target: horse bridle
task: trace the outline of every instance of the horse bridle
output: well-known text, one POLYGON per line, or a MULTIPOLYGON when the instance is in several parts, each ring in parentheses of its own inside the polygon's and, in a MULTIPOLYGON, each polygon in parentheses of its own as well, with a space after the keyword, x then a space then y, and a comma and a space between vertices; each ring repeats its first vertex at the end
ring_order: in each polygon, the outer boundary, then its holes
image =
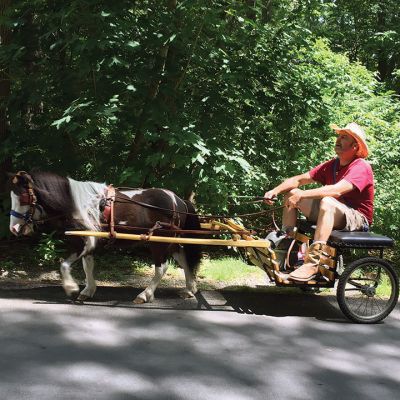
POLYGON ((27 189, 18 196, 19 198, 20 205, 29 205, 29 210, 23 214, 13 210, 10 211, 10 215, 20 219, 24 220, 24 224, 21 228, 21 232, 23 229, 23 227, 29 224, 34 223, 33 217, 37 208, 42 214, 41 207, 37 203, 37 198, 34 191, 32 183, 32 179, 29 174, 24 171, 19 171, 12 180, 12 183, 16 185, 18 184, 18 177, 24 176, 28 177, 27 183, 28 185, 27 189))

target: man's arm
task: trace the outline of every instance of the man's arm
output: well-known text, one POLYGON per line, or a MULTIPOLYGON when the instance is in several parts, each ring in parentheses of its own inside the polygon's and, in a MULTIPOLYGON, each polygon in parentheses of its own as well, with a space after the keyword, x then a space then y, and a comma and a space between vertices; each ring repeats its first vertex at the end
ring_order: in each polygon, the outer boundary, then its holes
POLYGON ((302 190, 302 198, 317 198, 317 199, 329 196, 337 198, 350 191, 354 188, 353 184, 343 179, 337 183, 333 185, 326 185, 318 188, 306 190, 302 190))
POLYGON ((267 200, 271 200, 275 197, 282 193, 287 192, 295 188, 309 184, 314 182, 309 173, 309 172, 303 174, 291 177, 282 182, 282 183, 273 189, 265 193, 264 198, 267 200))
POLYGON ((300 190, 291 196, 287 201, 287 205, 291 208, 296 208, 298 203, 302 199, 318 199, 329 196, 332 197, 337 198, 350 191, 354 188, 353 184, 343 179, 337 183, 333 185, 326 185, 318 188, 306 190, 300 190))

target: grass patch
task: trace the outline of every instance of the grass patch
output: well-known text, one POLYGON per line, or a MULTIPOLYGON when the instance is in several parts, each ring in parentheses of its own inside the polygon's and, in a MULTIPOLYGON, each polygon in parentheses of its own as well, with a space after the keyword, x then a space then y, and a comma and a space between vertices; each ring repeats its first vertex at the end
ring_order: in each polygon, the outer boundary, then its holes
POLYGON ((378 295, 382 297, 389 298, 392 293, 392 288, 390 279, 386 274, 381 280, 379 283, 379 285, 376 292, 377 294, 378 295))
MULTIPOLYGON (((108 252, 103 252, 100 254, 95 254, 95 279, 102 281, 124 282, 133 276, 145 276, 152 272, 151 262, 145 258, 141 258, 135 257, 129 254, 125 254, 117 251, 110 251, 108 252)), ((76 270, 81 269, 75 267, 76 270)), ((82 273, 82 278, 85 276, 82 273)))
POLYGON ((253 266, 249 266, 239 259, 228 257, 224 257, 220 259, 210 260, 203 260, 198 276, 210 280, 222 281, 226 283, 233 283, 240 280, 245 280, 251 278, 260 278, 260 282, 265 281, 266 274, 258 268, 253 266))

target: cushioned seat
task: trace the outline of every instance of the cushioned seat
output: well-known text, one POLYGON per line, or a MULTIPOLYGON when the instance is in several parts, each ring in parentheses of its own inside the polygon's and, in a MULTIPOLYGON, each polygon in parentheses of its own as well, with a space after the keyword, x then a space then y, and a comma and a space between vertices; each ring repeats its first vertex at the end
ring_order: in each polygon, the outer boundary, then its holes
POLYGON ((388 237, 370 232, 355 232, 337 231, 333 231, 328 241, 328 244, 334 247, 346 247, 369 248, 375 248, 394 247, 394 240, 388 237))

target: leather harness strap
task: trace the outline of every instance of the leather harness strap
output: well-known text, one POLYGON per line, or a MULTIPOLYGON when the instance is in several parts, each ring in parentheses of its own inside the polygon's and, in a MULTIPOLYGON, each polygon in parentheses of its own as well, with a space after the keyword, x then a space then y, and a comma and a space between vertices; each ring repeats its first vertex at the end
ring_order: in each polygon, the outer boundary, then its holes
POLYGON ((152 235, 153 235, 154 231, 158 230, 162 228, 160 221, 157 221, 153 227, 149 229, 147 233, 145 234, 141 234, 140 236, 141 240, 146 241, 148 241, 152 235))
MULTIPOLYGON (((170 195, 172 202, 172 209, 169 211, 172 211, 172 215, 170 223, 160 222, 162 221, 157 221, 153 227, 149 229, 149 231, 145 234, 139 235, 141 236, 141 240, 148 241, 150 238, 154 233, 154 231, 159 230, 163 228, 168 228, 172 232, 179 229, 180 223, 180 215, 178 211, 177 213, 177 209, 174 199, 175 201, 175 194, 171 191, 167 190, 163 190, 166 192, 170 195), (174 220, 177 219, 177 221, 174 220)), ((175 231, 174 236, 176 236, 176 232, 175 231)))
POLYGON ((171 198, 172 204, 172 210, 171 208, 172 214, 171 221, 171 225, 174 225, 179 226, 180 224, 180 214, 181 213, 177 212, 177 209, 175 201, 175 195, 172 191, 164 189, 164 191, 168 193, 171 198))
POLYGON ((25 177, 27 181, 27 191, 20 195, 20 201, 21 205, 29 205, 29 211, 24 215, 19 214, 14 211, 14 215, 20 218, 22 217, 25 221, 25 225, 29 223, 33 222, 33 216, 35 212, 37 205, 37 198, 34 191, 33 186, 33 180, 31 176, 27 172, 23 171, 18 171, 11 182, 16 185, 19 183, 19 177, 25 177))
POLYGON ((110 211, 109 222, 108 220, 109 226, 109 231, 110 239, 116 239, 115 224, 114 212, 115 196, 116 198, 115 190, 114 186, 112 184, 108 186, 107 190, 107 194, 106 196, 109 203, 110 211))
MULTIPOLYGON (((105 197, 106 203, 103 212, 103 217, 108 226, 109 230, 110 239, 115 241, 116 237, 115 224, 114 210, 116 195, 116 191, 114 186, 111 183, 106 190, 105 197)), ((177 218, 178 226, 180 223, 180 216, 176 209, 174 201, 172 201, 172 217, 170 223, 165 223, 157 221, 153 227, 149 229, 147 233, 141 235, 141 240, 148 240, 153 234, 155 230, 157 230, 168 227, 172 232, 176 229, 180 229, 175 223, 175 218, 177 218)), ((170 194, 173 195, 173 193, 169 191, 170 194)), ((158 206, 153 208, 158 209, 158 206)))

